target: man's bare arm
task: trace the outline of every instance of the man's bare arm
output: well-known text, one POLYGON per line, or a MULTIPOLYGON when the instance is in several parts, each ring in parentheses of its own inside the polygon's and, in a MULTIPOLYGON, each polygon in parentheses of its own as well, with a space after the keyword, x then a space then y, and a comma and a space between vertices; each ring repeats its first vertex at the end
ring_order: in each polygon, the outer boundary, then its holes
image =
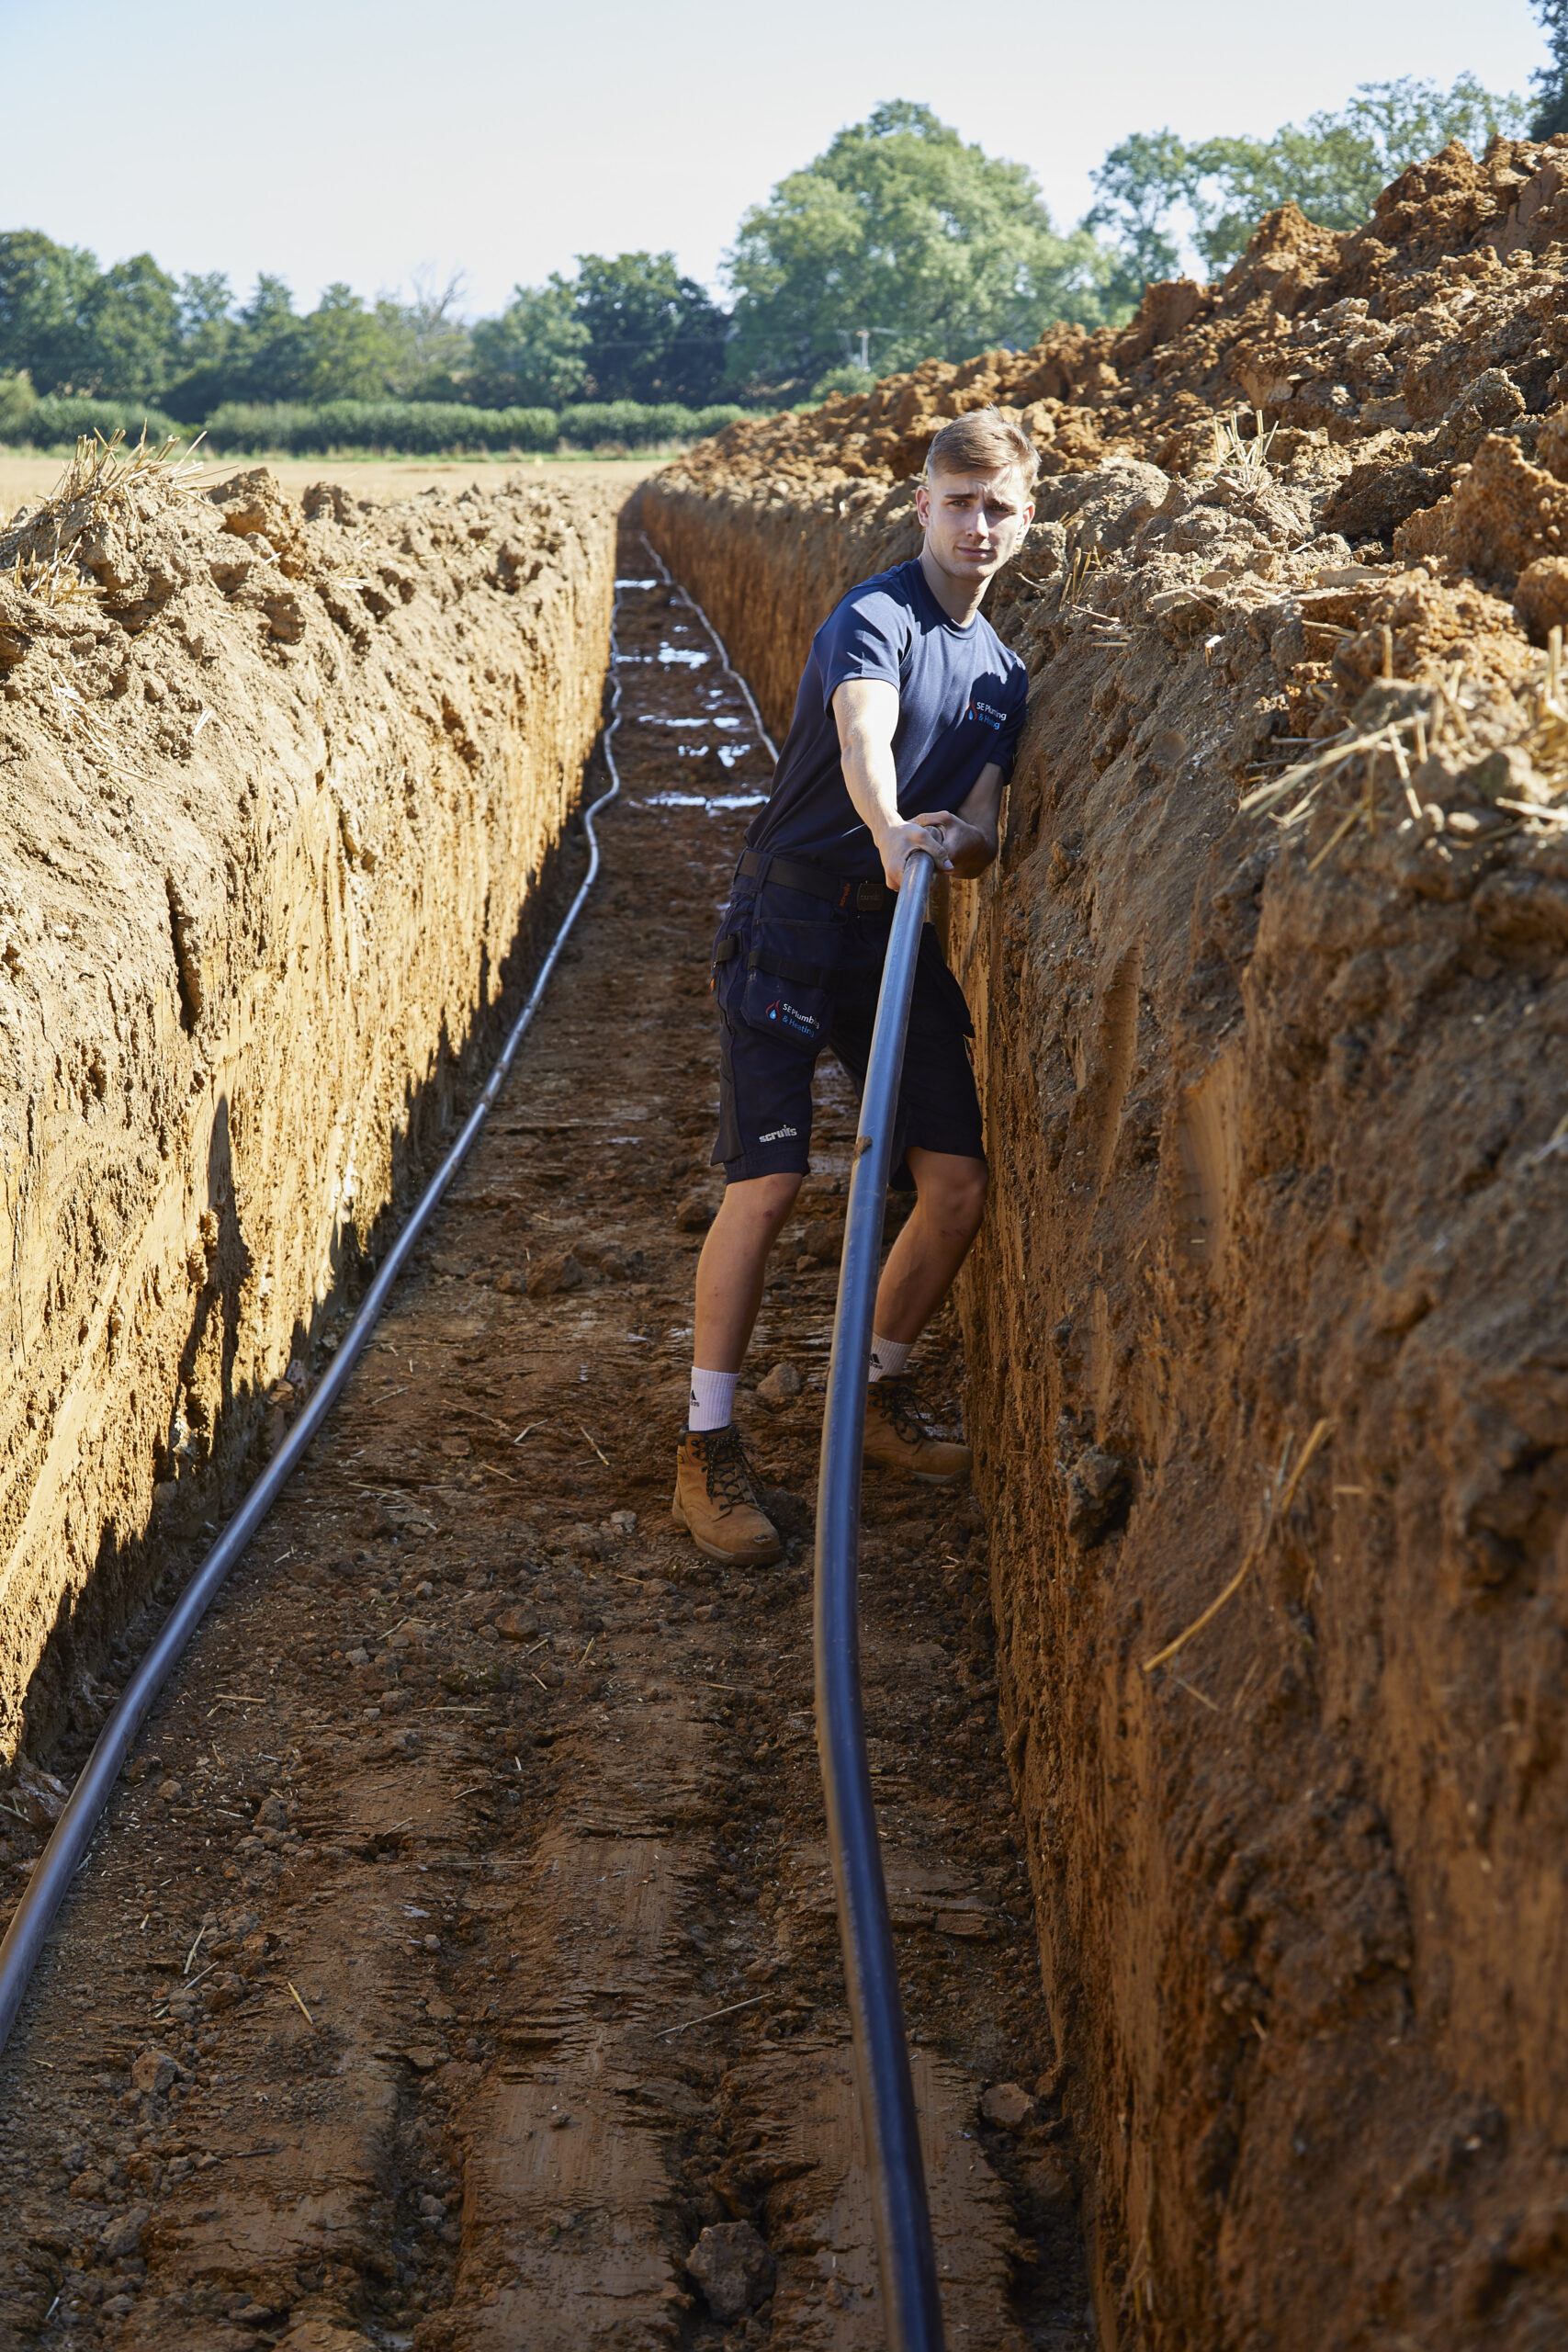
POLYGON ((942 870, 953 870, 944 843, 928 828, 959 821, 944 812, 914 823, 901 819, 897 808, 897 783, 892 748, 899 710, 898 690, 886 680, 846 680, 834 691, 832 705, 840 740, 841 767, 852 805, 870 831, 890 888, 897 888, 907 858, 916 849, 929 852, 942 870))

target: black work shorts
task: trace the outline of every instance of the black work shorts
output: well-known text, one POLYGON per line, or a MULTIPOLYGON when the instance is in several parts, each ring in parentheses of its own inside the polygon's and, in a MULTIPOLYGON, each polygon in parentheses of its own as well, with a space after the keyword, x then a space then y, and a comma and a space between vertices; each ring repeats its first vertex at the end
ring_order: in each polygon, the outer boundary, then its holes
MULTIPOLYGON (((864 914, 763 878, 760 884, 739 876, 716 943, 714 986, 719 1017, 721 1066, 720 1125, 712 1159, 732 1182, 779 1172, 807 1173, 812 1122, 812 1079, 818 1053, 829 1046, 860 1091, 866 1070, 892 910, 864 914)), ((926 924, 918 957, 893 1145, 895 1170, 909 1148, 984 1159, 983 1127, 969 1049, 974 1029, 960 986, 945 964, 933 925, 926 924)))

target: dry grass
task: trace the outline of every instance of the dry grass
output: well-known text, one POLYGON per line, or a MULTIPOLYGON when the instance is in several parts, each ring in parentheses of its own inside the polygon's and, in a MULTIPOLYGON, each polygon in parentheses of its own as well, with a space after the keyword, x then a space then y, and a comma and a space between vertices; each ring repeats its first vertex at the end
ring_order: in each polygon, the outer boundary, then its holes
POLYGON ((175 457, 184 445, 173 437, 151 448, 144 438, 129 447, 121 431, 107 439, 98 434, 83 437, 52 491, 36 509, 17 514, 0 537, 0 571, 16 589, 52 607, 99 594, 96 582, 83 576, 74 560, 85 532, 142 486, 156 482, 185 490, 195 486, 191 478, 201 470, 201 461, 188 455, 175 457))
POLYGON ((1239 427, 1245 412, 1238 408, 1230 416, 1214 421, 1213 460, 1218 471, 1266 479, 1269 473, 1269 450, 1278 426, 1265 428, 1261 411, 1253 410, 1255 430, 1252 437, 1244 439, 1239 427))
MULTIPOLYGON (((1552 831, 1568 823, 1568 810, 1553 805, 1568 789, 1568 676, 1564 670, 1562 628, 1552 628, 1540 673, 1524 683, 1517 703, 1518 725, 1501 748, 1525 752, 1533 773, 1522 797, 1504 797, 1485 776, 1487 746, 1478 742, 1469 721, 1480 704, 1458 662, 1434 681, 1406 712, 1359 730, 1345 729, 1280 773, 1256 785, 1239 802, 1241 812, 1266 811, 1283 831, 1303 825, 1325 790, 1359 763, 1359 794, 1310 862, 1314 872, 1339 842, 1359 830, 1375 833, 1380 815, 1380 784, 1385 777, 1395 786, 1393 818, 1404 825, 1427 823, 1435 832, 1446 830, 1442 808, 1420 800, 1416 779, 1431 755, 1445 751, 1456 767, 1472 766, 1476 802, 1509 812, 1520 829, 1531 822, 1552 831)), ((1384 629, 1384 680, 1393 684, 1392 639, 1384 629)), ((1508 778, 1507 763, 1499 761, 1498 782, 1508 778)), ((1381 814, 1391 813, 1383 796, 1381 814)))

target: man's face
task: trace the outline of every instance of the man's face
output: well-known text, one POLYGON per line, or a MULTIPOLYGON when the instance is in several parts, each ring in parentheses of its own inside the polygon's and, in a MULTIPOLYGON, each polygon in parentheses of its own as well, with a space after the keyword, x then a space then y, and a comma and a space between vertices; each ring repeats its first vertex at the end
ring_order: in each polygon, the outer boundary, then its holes
POLYGON ((924 533, 926 552, 944 574, 973 587, 983 583, 1011 558, 1021 543, 1034 510, 1019 469, 1008 469, 998 472, 964 474, 936 471, 917 489, 917 513, 924 533))

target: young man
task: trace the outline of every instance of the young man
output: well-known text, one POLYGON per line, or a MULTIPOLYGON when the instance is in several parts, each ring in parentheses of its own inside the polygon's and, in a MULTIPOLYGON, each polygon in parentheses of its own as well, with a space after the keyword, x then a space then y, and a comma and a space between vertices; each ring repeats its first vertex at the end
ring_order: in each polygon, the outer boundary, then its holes
MULTIPOLYGON (((768 1255, 807 1170, 813 1066, 824 1044, 863 1084, 895 896, 910 853, 929 850, 942 871, 980 874, 996 856, 1000 800, 1025 713, 1027 673, 978 612, 987 582, 1019 548, 1031 520, 1037 457, 1026 436, 992 408, 951 422, 933 437, 916 505, 924 540, 919 556, 852 589, 816 634, 768 801, 750 829, 714 955, 721 1048, 721 1122, 714 1157, 726 1170, 727 1192, 698 1262, 689 1420, 679 1448, 673 1514, 708 1556, 754 1566, 775 1560, 783 1547, 760 1502, 731 1415, 737 1380, 761 1299, 768 1255)), ((981 1121, 966 1040, 973 1035, 966 1006, 928 923, 918 964, 893 1150, 912 1176, 918 1204, 891 1250, 876 1295, 865 1457, 911 1476, 949 1484, 968 1474, 970 1449, 935 1435, 922 1419, 903 1371, 918 1336, 948 1292, 979 1227, 987 1184, 981 1121)))

